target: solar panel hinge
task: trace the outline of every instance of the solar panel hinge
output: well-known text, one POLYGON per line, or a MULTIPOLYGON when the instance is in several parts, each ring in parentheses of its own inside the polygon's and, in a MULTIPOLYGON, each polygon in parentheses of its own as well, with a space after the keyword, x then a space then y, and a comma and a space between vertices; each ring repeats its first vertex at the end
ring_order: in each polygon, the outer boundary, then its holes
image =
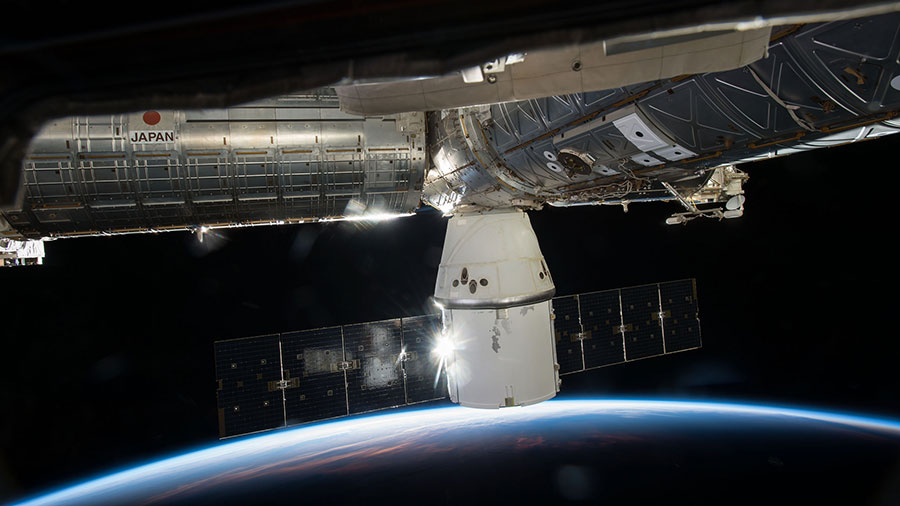
POLYGON ((292 388, 296 388, 300 386, 300 378, 290 378, 276 381, 272 381, 268 382, 268 391, 283 390, 291 389, 292 388))
POLYGON ((666 318, 670 318, 671 316, 671 311, 669 310, 662 310, 664 311, 660 311, 657 313, 652 313, 651 315, 651 319, 656 320, 660 320, 660 321, 666 318))
POLYGON ((412 360, 416 360, 418 359, 418 355, 416 351, 412 351, 408 352, 405 351, 400 353, 399 357, 399 361, 404 362, 406 362, 412 360))
POLYGON ((358 359, 355 359, 351 361, 341 361, 337 363, 337 369, 343 371, 350 370, 359 369, 360 365, 358 359))

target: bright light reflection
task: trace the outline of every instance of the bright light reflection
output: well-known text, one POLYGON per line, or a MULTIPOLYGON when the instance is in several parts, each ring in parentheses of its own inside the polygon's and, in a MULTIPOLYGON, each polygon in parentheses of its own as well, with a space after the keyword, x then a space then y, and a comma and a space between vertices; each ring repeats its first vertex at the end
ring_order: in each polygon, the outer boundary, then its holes
POLYGON ((438 338, 433 351, 440 359, 445 360, 449 359, 452 355, 454 350, 453 344, 451 340, 445 336, 442 336, 438 338))
POLYGON ((455 206, 453 202, 449 201, 438 206, 438 209, 445 215, 449 215, 453 210, 455 206))
POLYGON ((438 364, 438 369, 435 377, 434 386, 436 387, 439 382, 441 373, 446 369, 450 373, 449 367, 453 360, 455 347, 452 339, 442 333, 435 338, 435 344, 432 350, 432 354, 435 360, 438 364))
POLYGON ((382 222, 404 217, 412 216, 416 213, 367 213, 363 214, 340 217, 323 218, 318 221, 323 222, 333 222, 344 221, 357 222, 361 221, 366 222, 382 222))

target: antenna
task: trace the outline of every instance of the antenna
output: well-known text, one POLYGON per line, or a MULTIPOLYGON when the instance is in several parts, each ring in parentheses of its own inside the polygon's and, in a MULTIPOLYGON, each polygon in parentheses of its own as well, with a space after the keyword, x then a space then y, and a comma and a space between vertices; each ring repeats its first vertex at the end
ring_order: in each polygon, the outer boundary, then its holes
POLYGON ((727 201, 725 206, 727 210, 743 210, 743 205, 746 199, 744 195, 740 194, 732 197, 727 201))

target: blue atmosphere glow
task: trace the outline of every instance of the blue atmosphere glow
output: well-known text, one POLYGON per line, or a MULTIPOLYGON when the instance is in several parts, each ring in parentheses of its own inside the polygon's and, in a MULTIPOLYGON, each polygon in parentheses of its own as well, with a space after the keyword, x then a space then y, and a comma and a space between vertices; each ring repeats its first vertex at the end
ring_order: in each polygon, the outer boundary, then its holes
POLYGON ((672 416, 691 421, 707 415, 762 418, 779 423, 791 420, 803 422, 813 421, 876 432, 893 437, 900 436, 900 421, 806 409, 734 403, 658 400, 554 400, 523 408, 480 410, 455 406, 382 413, 278 430, 231 440, 105 475, 26 500, 23 505, 90 503, 97 500, 123 502, 163 500, 178 494, 241 480, 251 480, 280 466, 296 472, 314 472, 315 466, 343 459, 357 461, 404 445, 404 451, 416 451, 426 435, 482 430, 509 431, 532 422, 552 421, 573 416, 597 416, 600 425, 604 420, 672 416), (341 448, 341 455, 335 454, 335 448, 341 448))

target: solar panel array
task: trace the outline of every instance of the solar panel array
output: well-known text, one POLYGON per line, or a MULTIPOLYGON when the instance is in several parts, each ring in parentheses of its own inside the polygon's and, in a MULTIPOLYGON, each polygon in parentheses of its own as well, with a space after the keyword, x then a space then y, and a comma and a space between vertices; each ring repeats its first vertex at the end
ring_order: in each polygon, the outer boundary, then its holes
MULTIPOLYGON (((215 343, 219 429, 222 438, 286 426, 447 398, 446 376, 431 353, 441 330, 441 315, 428 315, 220 341, 215 343)), ((701 340, 695 279, 682 280, 553 298, 555 344, 560 374, 568 374, 701 347, 701 340)))
POLYGON ((446 380, 439 370, 439 365, 430 355, 434 338, 440 333, 440 314, 414 317, 221 341, 215 343, 219 429, 221 438, 319 420, 439 399, 447 397, 446 380))
POLYGON ((667 354, 698 348, 702 346, 695 279, 667 282, 560 297, 553 300, 556 347, 561 375, 667 354))

